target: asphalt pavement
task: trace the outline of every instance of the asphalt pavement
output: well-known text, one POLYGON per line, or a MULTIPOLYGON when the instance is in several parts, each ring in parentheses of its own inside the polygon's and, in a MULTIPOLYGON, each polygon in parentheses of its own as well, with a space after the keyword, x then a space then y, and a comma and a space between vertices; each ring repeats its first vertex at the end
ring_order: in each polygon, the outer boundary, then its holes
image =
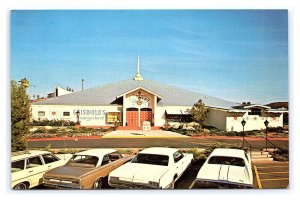
POLYGON ((289 184, 289 162, 278 162, 270 161, 268 162, 258 162, 254 163, 254 168, 257 168, 253 171, 256 171, 255 176, 255 180, 254 184, 256 188, 271 189, 275 188, 278 189, 284 189, 288 188, 289 184))
MULTIPOLYGON (((91 148, 146 148, 156 146, 164 147, 183 148, 205 148, 212 145, 214 143, 222 143, 232 145, 241 145, 243 140, 239 137, 233 138, 206 138, 188 137, 183 138, 91 138, 93 139, 85 138, 63 139, 64 138, 49 140, 28 140, 28 148, 44 148, 50 146, 53 148, 91 148)), ((265 148, 265 140, 261 139, 262 140, 248 140, 254 149, 261 149, 265 148)), ((288 147, 288 140, 272 140, 272 143, 278 147, 288 147)))

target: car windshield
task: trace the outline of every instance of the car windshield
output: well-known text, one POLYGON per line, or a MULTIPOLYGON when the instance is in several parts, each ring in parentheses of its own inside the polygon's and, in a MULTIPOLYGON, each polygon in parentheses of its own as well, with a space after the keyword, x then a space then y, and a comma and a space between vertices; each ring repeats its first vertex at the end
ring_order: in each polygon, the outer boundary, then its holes
POLYGON ((169 158, 168 156, 164 155, 151 154, 147 154, 139 153, 140 154, 136 155, 132 161, 132 163, 139 163, 146 164, 157 165, 168 166, 169 158))
POLYGON ((81 155, 74 155, 67 164, 67 165, 71 166, 84 167, 96 167, 96 166, 98 162, 99 158, 95 156, 81 155))
POLYGON ((218 156, 214 156, 209 159, 208 164, 219 164, 226 165, 241 166, 241 167, 245 166, 245 163, 243 159, 242 158, 234 157, 218 156))

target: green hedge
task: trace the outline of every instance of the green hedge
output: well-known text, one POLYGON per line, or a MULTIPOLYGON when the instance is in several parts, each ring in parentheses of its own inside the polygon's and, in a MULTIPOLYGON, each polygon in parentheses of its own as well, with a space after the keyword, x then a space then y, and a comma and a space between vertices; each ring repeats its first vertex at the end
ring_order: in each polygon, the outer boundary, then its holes
POLYGON ((289 149, 287 148, 281 148, 277 149, 274 153, 273 158, 274 161, 280 161, 282 162, 289 161, 289 149))
POLYGON ((32 126, 75 126, 76 124, 76 122, 68 120, 63 120, 53 119, 51 120, 45 119, 41 120, 33 120, 32 122, 32 126))

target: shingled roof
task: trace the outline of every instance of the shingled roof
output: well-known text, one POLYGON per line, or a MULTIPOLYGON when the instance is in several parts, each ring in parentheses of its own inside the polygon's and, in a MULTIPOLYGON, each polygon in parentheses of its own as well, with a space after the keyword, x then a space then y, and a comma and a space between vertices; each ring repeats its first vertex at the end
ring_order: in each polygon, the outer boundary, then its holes
POLYGON ((169 106, 191 106, 195 103, 200 99, 209 107, 219 108, 226 109, 233 109, 231 108, 240 104, 232 102, 191 91, 173 86, 149 80, 143 80, 139 81, 133 80, 125 80, 113 83, 98 87, 92 88, 53 98, 48 99, 44 101, 38 102, 33 103, 33 105, 79 105, 94 106, 113 105, 113 103, 117 97, 125 93, 133 90, 140 87, 150 91, 162 97, 162 99, 158 103, 158 105, 169 106))

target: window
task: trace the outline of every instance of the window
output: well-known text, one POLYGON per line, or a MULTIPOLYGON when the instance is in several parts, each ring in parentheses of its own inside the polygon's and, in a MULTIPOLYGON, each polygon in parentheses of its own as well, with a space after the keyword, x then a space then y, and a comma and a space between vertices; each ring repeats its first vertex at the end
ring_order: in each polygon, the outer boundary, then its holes
POLYGON ((45 163, 46 164, 54 162, 59 161, 59 159, 53 155, 49 154, 45 154, 47 155, 42 155, 43 158, 45 163))
POLYGON ((32 157, 27 160, 27 164, 26 168, 31 168, 39 166, 43 165, 42 164, 42 162, 39 156, 34 156, 36 157, 32 157))
POLYGON ((101 165, 102 166, 103 166, 111 162, 108 155, 105 155, 103 158, 101 165))
POLYGON ((257 115, 261 116, 261 109, 255 108, 254 108, 250 110, 252 111, 248 113, 250 114, 248 115, 257 115))
POLYGON ((45 117, 45 111, 38 111, 38 116, 41 117, 45 117))
POLYGON ((132 161, 132 163, 140 163, 144 164, 157 165, 168 166, 169 158, 168 156, 164 155, 150 154, 146 154, 140 153, 134 157, 132 161))
POLYGON ((81 155, 74 155, 71 159, 66 165, 82 167, 87 167, 91 168, 96 167, 98 162, 99 158, 95 156, 81 155))
POLYGON ((115 123, 116 121, 120 121, 121 117, 121 113, 119 112, 107 112, 107 118, 106 116, 107 120, 107 123, 115 123))
POLYGON ((63 112, 63 116, 70 116, 70 112, 63 112))
POLYGON ((23 170, 25 166, 25 160, 21 160, 13 162, 12 161, 11 170, 12 173, 23 170))
POLYGON ((208 164, 214 164, 227 165, 231 165, 244 167, 245 165, 245 163, 243 159, 242 158, 234 157, 218 156, 214 156, 209 159, 208 164))
POLYGON ((118 160, 119 159, 123 157, 119 152, 115 152, 108 154, 109 159, 112 161, 118 160))
POLYGON ((184 155, 180 152, 178 151, 173 154, 174 162, 176 163, 184 157, 184 155))

